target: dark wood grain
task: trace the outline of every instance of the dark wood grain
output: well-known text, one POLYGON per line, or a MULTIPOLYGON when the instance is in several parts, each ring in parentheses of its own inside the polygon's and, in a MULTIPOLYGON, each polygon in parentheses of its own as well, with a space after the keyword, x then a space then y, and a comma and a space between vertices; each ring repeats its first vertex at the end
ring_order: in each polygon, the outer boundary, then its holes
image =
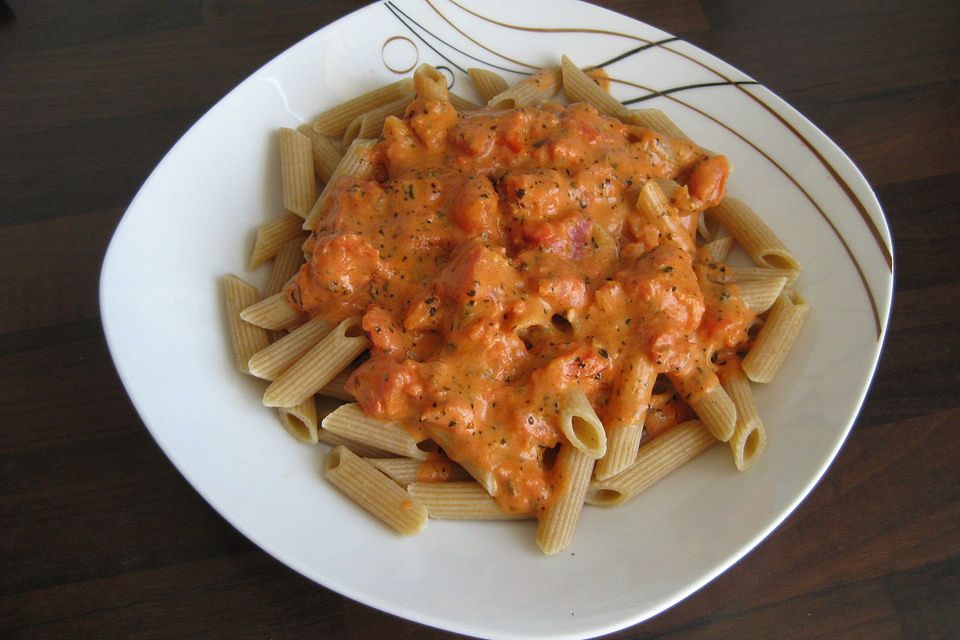
MULTIPOLYGON (((0 637, 183 638, 339 637, 450 638, 454 635, 391 617, 323 589, 263 554, 211 510, 161 454, 128 401, 110 360, 99 323, 97 284, 102 255, 124 208, 154 165, 189 125, 234 85, 286 47, 364 3, 343 1, 99 1, 91 2, 8 2, 14 15, 0 10, 0 549, 0 637)), ((678 606, 613 638, 960 638, 960 432, 960 285, 956 255, 960 232, 960 5, 949 1, 850 3, 822 0, 764 3, 745 0, 667 2, 608 0, 597 3, 672 31, 741 68, 791 102, 844 148, 874 185, 893 231, 897 268, 894 307, 886 345, 875 381, 849 441, 817 488, 784 525, 732 569, 678 606)))

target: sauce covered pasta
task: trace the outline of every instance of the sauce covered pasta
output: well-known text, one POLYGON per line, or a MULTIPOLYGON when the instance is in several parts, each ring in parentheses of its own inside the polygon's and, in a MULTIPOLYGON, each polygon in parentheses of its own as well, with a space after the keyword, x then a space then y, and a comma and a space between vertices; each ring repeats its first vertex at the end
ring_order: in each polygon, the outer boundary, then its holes
POLYGON ((654 435, 694 416, 690 406, 719 386, 717 355, 734 353, 749 344, 748 331, 757 315, 743 299, 729 269, 697 248, 697 225, 703 211, 722 202, 729 169, 725 156, 708 154, 691 142, 603 115, 588 103, 532 105, 458 113, 433 75, 419 71, 415 77, 416 94, 402 117, 388 117, 372 155, 371 179, 346 177, 329 186, 318 221, 304 247, 309 259, 284 289, 286 300, 297 313, 334 323, 359 316, 371 353, 344 385, 368 416, 397 423, 419 440, 431 439, 483 484, 505 512, 539 517, 568 488, 552 463, 565 439, 561 424, 565 393, 576 388, 588 399, 607 432, 629 425, 644 426, 654 435))
POLYGON ((564 56, 560 67, 545 69, 512 86, 489 70, 469 70, 485 108, 448 93, 445 76, 425 64, 410 78, 381 87, 321 113, 312 123, 279 132, 285 215, 259 225, 250 266, 273 261, 264 293, 233 275, 223 279, 235 364, 241 372, 269 381, 262 404, 278 409, 282 425, 301 442, 330 444, 323 471, 329 482, 398 533, 417 534, 430 519, 537 519, 536 543, 548 555, 571 545, 583 505, 620 506, 720 441, 727 443, 737 470, 749 468, 765 446, 766 433, 751 392, 751 382, 771 382, 799 334, 809 305, 791 286, 801 266, 775 233, 744 203, 726 196, 729 161, 697 146, 659 110, 628 110, 605 91, 609 80, 602 70, 583 71, 564 56), (736 244, 755 266, 727 266, 727 255, 736 244), (333 408, 317 405, 319 396, 349 402, 333 408))

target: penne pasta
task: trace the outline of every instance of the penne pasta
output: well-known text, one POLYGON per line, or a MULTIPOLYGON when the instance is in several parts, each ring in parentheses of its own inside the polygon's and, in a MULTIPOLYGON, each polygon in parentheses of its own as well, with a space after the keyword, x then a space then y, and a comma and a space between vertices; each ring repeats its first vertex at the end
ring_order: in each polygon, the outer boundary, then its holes
MULTIPOLYGON (((405 458, 384 458, 368 459, 369 462, 400 485, 406 487, 413 482, 438 483, 461 482, 472 481, 471 477, 463 468, 444 457, 440 456, 441 462, 439 466, 431 459, 424 460, 405 458)), ((470 482, 484 492, 484 496, 491 497, 478 484, 470 482)))
POLYGON ((342 177, 354 177, 362 179, 366 179, 371 176, 374 168, 372 160, 372 153, 377 141, 357 138, 353 141, 329 180, 304 221, 303 228, 311 231, 315 229, 323 213, 325 203, 331 189, 342 177))
POLYGON ((448 97, 451 103, 458 112, 475 111, 480 109, 480 106, 453 92, 449 92, 448 97))
POLYGON ((785 286, 786 278, 780 276, 761 279, 750 280, 736 283, 742 300, 750 310, 758 314, 766 312, 777 298, 785 286))
MULTIPOLYGON (((264 297, 269 297, 281 293, 285 285, 298 271, 305 258, 302 249, 303 243, 301 237, 295 237, 278 250, 274 258, 270 274, 264 289, 264 297)), ((298 217, 298 228, 300 228, 300 221, 298 217)))
POLYGON ((740 283, 771 278, 782 277, 786 279, 786 286, 790 286, 796 280, 799 275, 799 271, 791 269, 759 267, 727 266, 734 278, 735 282, 740 283))
MULTIPOLYGON (((497 487, 496 480, 492 472, 488 469, 484 469, 465 460, 460 460, 459 463, 472 478, 491 495, 495 494, 497 487)), ((437 445, 446 452, 453 449, 453 442, 449 438, 447 434, 441 432, 434 436, 437 445)))
POLYGON ((283 371, 267 389, 263 398, 264 406, 293 407, 318 392, 344 368, 366 349, 369 343, 359 326, 359 318, 348 318, 342 322, 288 368, 283 371))
POLYGON ((561 446, 554 470, 560 483, 566 488, 548 507, 540 518, 536 533, 536 541, 539 547, 545 554, 552 555, 567 547, 573 540, 575 529, 581 513, 585 495, 590 482, 594 464, 594 458, 568 443, 561 446))
POLYGON ((435 68, 427 64, 423 64, 418 67, 413 76, 414 92, 417 98, 429 100, 437 100, 442 101, 448 99, 447 81, 445 76, 435 68))
MULTIPOLYGON (((656 180, 647 180, 640 189, 637 195, 636 208, 641 214, 645 222, 653 226, 663 237, 670 238, 683 249, 692 251, 695 245, 684 223, 676 214, 667 195, 661 186, 661 182, 656 180)), ((667 182, 668 188, 672 186, 667 182)), ((672 191, 678 187, 672 187, 672 191)))
POLYGON ((579 388, 575 387, 570 389, 565 393, 560 402, 560 425, 563 432, 570 444, 584 453, 592 459, 602 458, 606 452, 606 434, 603 425, 583 392, 579 388))
POLYGON ((728 229, 737 242, 754 262, 758 266, 799 270, 800 264, 775 234, 747 205, 738 200, 727 197, 718 206, 708 210, 707 214, 728 229))
POLYGON ((404 429, 395 423, 384 421, 365 415, 357 403, 343 405, 325 417, 322 422, 323 429, 353 441, 393 454, 420 460, 427 459, 427 453, 418 447, 418 441, 404 429))
POLYGON ((232 349, 236 366, 243 373, 249 373, 247 362, 252 354, 266 347, 269 343, 269 338, 265 330, 242 319, 241 314, 242 309, 256 303, 259 297, 256 288, 233 275, 226 275, 223 280, 223 284, 232 349))
POLYGON ((411 99, 413 95, 413 82, 409 77, 394 83, 372 90, 323 112, 315 118, 312 123, 313 130, 322 135, 340 138, 351 121, 358 116, 382 105, 404 98, 411 99))
POLYGON ((311 396, 295 407, 279 409, 280 420, 285 429, 294 437, 303 442, 314 444, 318 443, 318 418, 315 398, 311 396))
POLYGON ((283 200, 285 208, 304 219, 317 199, 317 186, 313 163, 312 141, 297 130, 286 128, 280 128, 280 152, 283 186, 283 200))
POLYGON ((509 85, 505 79, 495 72, 485 69, 471 68, 467 70, 475 89, 483 103, 487 103, 495 96, 507 90, 509 85))
POLYGON ((396 101, 390 102, 358 116, 349 124, 344 133, 342 143, 343 147, 347 148, 356 138, 371 139, 379 138, 382 133, 384 121, 390 115, 398 117, 403 115, 410 101, 409 98, 403 97, 396 101))
POLYGON ((355 400, 353 395, 346 390, 346 381, 355 369, 349 366, 339 373, 318 392, 317 394, 330 398, 352 402, 355 400))
POLYGON ((701 421, 689 421, 679 425, 641 447, 636 460, 633 465, 616 475, 605 480, 591 483, 585 497, 586 503, 599 506, 618 506, 627 502, 673 471, 707 450, 717 442, 708 429, 701 421))
POLYGON ((749 467, 765 447, 765 432, 749 384, 771 380, 800 332, 808 304, 787 287, 798 278, 799 263, 776 236, 744 203, 723 196, 731 164, 694 144, 661 110, 628 109, 609 93, 611 79, 600 66, 583 71, 564 55, 561 66, 542 69, 511 87, 499 74, 480 68, 468 72, 485 109, 449 91, 447 69, 421 64, 411 78, 374 90, 320 114, 312 123, 279 131, 284 206, 291 212, 259 226, 249 266, 274 261, 262 295, 235 276, 224 277, 232 346, 238 370, 269 381, 262 404, 276 408, 284 428, 299 441, 331 445, 323 471, 333 484, 390 526, 408 535, 422 529, 428 517, 464 520, 538 518, 535 543, 548 555, 570 546, 584 504, 620 505, 719 441, 726 441, 739 471, 749 467), (734 244, 740 244, 755 266, 725 265, 734 244), (561 91, 572 105, 546 103, 561 91))
POLYGON ((711 371, 710 375, 715 383, 705 392, 694 394, 686 401, 709 430, 715 439, 725 442, 730 439, 734 431, 737 417, 735 405, 711 371))
POLYGON ((550 98, 559 92, 562 86, 562 73, 559 67, 543 69, 495 96, 488 101, 487 106, 494 109, 510 109, 530 105, 534 105, 550 98))
POLYGON ((343 437, 325 429, 320 426, 317 433, 318 442, 334 447, 339 446, 343 446, 347 448, 357 455, 366 458, 370 458, 377 459, 389 457, 391 453, 343 437))
POLYGON ((244 320, 249 323, 265 329, 277 330, 288 329, 303 322, 303 316, 291 307, 287 302, 283 293, 277 293, 243 309, 239 316, 244 320))
POLYGON ((289 213, 264 223, 259 226, 248 266, 252 269, 272 258, 287 244, 294 239, 300 238, 302 244, 303 236, 302 219, 296 215, 289 213))
POLYGON ((757 335, 753 345, 742 362, 742 368, 747 377, 754 382, 767 383, 772 381, 799 335, 809 306, 801 296, 790 290, 784 290, 771 307, 764 323, 757 335))
POLYGON ((408 492, 415 497, 426 507, 429 517, 440 519, 465 520, 502 520, 531 518, 531 516, 523 513, 513 514, 507 513, 500 509, 495 500, 477 482, 414 482, 407 487, 408 492))
POLYGON ((755 404, 749 382, 739 366, 734 365, 729 371, 725 371, 722 380, 724 388, 736 406, 737 412, 737 421, 733 436, 728 442, 737 470, 744 471, 753 463, 765 447, 766 437, 764 426, 761 420, 755 404))
POLYGON ((567 57, 563 55, 561 65, 563 89, 565 95, 571 103, 580 102, 587 102, 597 108, 600 113, 613 117, 623 119, 628 116, 628 110, 617 100, 611 95, 605 91, 589 76, 577 66, 567 57))
POLYGON ((690 139, 680 128, 661 111, 657 109, 629 109, 623 117, 623 120, 627 123, 655 130, 672 138, 676 138, 690 141, 690 139))
POLYGON ((337 445, 327 456, 325 463, 325 475, 328 480, 362 507, 379 519, 403 535, 410 535, 418 533, 427 525, 427 510, 420 501, 381 473, 371 465, 345 447, 337 445))
POLYGON ((305 323, 280 339, 250 357, 248 365, 249 372, 253 375, 266 380, 273 381, 326 336, 332 329, 329 323, 319 317, 305 323))
POLYGON ((646 358, 633 358, 625 371, 620 386, 612 393, 608 410, 615 415, 633 415, 635 419, 626 423, 608 425, 606 454, 599 459, 595 467, 595 478, 603 479, 614 475, 632 464, 636 457, 643 431, 643 425, 657 375, 656 370, 646 358))
POLYGON ((717 238, 699 247, 698 249, 700 253, 709 263, 724 262, 727 258, 735 242, 733 236, 724 236, 726 237, 717 238))
POLYGON ((335 141, 314 130, 311 124, 303 124, 297 130, 310 139, 315 173, 318 178, 325 183, 329 182, 336 168, 341 162, 343 154, 338 145, 335 141))

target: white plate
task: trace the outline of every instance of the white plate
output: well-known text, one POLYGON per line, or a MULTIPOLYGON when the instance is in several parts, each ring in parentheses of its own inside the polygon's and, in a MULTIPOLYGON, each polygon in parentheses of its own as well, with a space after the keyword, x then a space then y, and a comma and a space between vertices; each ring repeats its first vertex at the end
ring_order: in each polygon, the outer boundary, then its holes
MULTIPOLYGON (((789 363, 773 384, 756 391, 770 440, 764 456, 748 473, 738 474, 720 446, 619 510, 586 509, 573 546, 557 557, 543 557, 534 546, 532 523, 430 523, 423 535, 399 538, 331 488, 318 472, 325 449, 295 443, 259 401, 263 385, 239 375, 232 365, 218 280, 229 271, 262 284, 266 274, 244 271, 254 226, 281 210, 277 126, 296 126, 324 108, 398 77, 386 67, 403 69, 423 60, 450 70, 454 91, 473 97, 461 67, 493 65, 510 69, 556 64, 562 51, 582 65, 594 65, 671 36, 650 26, 576 0, 525 2, 474 0, 466 3, 478 16, 447 0, 397 0, 368 6, 313 34, 260 69, 211 109, 175 145, 145 183, 121 221, 106 256, 101 279, 102 318, 111 353, 131 399, 157 442, 196 490, 235 527, 275 558, 323 585, 369 605, 429 625, 491 638, 579 638, 613 631, 652 616, 692 593, 746 554, 794 509, 826 470, 851 427, 875 368, 889 311, 892 285, 891 240, 880 208, 867 182, 839 148, 783 101, 755 83, 686 89, 637 104, 663 109, 701 145, 725 153, 735 166, 728 190, 761 211, 806 267, 797 285, 813 309, 789 363)), ((743 73, 683 41, 672 41, 634 52, 607 67, 612 76, 661 91, 692 84, 750 81, 743 73)), ((650 93, 642 88, 615 83, 613 93, 624 101, 650 93)))

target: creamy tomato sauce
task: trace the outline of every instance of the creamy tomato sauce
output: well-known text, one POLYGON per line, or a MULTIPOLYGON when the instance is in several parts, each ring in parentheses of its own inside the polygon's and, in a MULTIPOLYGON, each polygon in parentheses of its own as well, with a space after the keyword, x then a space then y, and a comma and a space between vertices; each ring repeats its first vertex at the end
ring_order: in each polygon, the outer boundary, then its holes
POLYGON ((321 222, 306 246, 313 256, 286 288, 287 299, 297 310, 335 322, 358 315, 372 343, 371 355, 348 380, 347 387, 368 415, 398 422, 421 437, 436 440, 454 462, 491 473, 495 497, 504 510, 539 515, 562 488, 549 463, 564 438, 558 424, 561 395, 573 384, 583 390, 608 429, 646 421, 651 431, 661 432, 691 414, 683 400, 705 391, 714 353, 743 345, 752 318, 723 266, 698 260, 694 233, 700 211, 721 201, 729 166, 723 156, 708 157, 694 144, 602 116, 589 104, 557 105, 458 114, 447 100, 416 98, 403 119, 388 117, 376 155, 377 172, 373 180, 345 179, 335 185, 321 222), (667 214, 650 220, 635 206, 640 186, 655 177, 679 181, 667 214), (669 383, 648 404, 638 391, 638 363, 650 363, 669 383))

